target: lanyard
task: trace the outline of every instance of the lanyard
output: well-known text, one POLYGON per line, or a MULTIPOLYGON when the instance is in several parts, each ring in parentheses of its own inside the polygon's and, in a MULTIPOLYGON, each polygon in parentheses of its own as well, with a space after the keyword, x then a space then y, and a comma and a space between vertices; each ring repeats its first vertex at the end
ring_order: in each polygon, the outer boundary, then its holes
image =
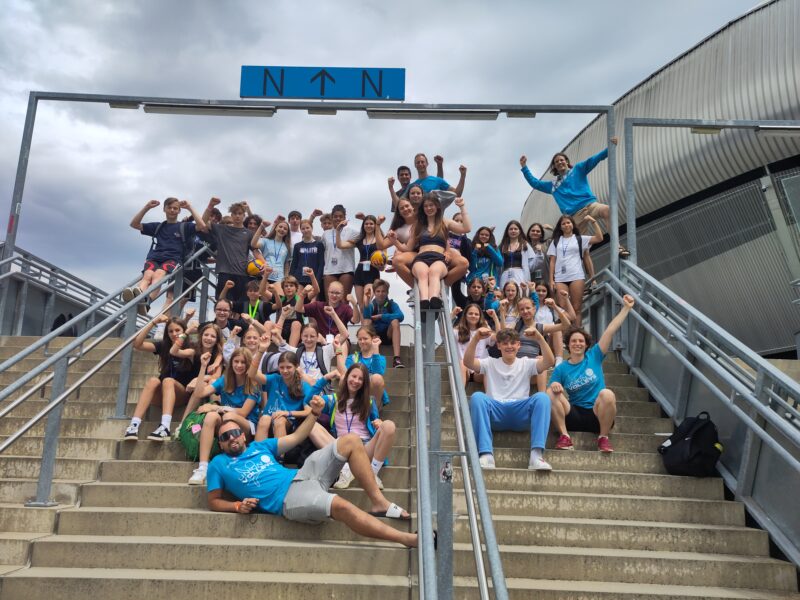
POLYGON ((564 237, 562 237, 562 258, 565 259, 568 248, 568 239, 564 237))
POLYGON ((280 246, 276 239, 272 239, 272 250, 271 254, 273 258, 271 266, 276 269, 277 269, 279 257, 281 252, 282 241, 280 246))
POLYGON ((260 304, 260 300, 259 298, 254 306, 248 304, 248 312, 251 319, 255 319, 259 309, 260 304))
POLYGON ((344 415, 347 429, 347 433, 350 433, 353 422, 356 416, 350 407, 345 409, 344 415), (350 413, 350 417, 348 420, 348 410, 350 413))
POLYGON ((307 361, 306 356, 307 352, 303 352, 301 358, 304 368, 304 372, 308 375, 313 367, 319 368, 318 362, 316 356, 316 350, 312 352, 312 359, 307 361))

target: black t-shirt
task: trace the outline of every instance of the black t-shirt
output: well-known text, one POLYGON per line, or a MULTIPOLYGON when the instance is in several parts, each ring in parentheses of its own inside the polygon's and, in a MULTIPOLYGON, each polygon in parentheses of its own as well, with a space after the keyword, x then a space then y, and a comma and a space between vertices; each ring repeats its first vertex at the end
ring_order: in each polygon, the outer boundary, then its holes
MULTIPOLYGON (((166 378, 172 378, 185 386, 196 377, 199 371, 199 363, 190 359, 184 359, 170 355, 167 360, 165 365, 159 374, 159 379, 163 381, 166 378)), ((170 342, 158 341, 154 341, 154 354, 160 356, 164 344, 170 342)))
MULTIPOLYGON (((261 323, 265 322, 274 312, 272 309, 272 303, 261 300, 258 300, 255 306, 250 305, 249 300, 235 301, 232 308, 233 311, 242 315, 247 314, 261 323)), ((240 319, 245 326, 241 328, 244 333, 248 326, 240 319)))

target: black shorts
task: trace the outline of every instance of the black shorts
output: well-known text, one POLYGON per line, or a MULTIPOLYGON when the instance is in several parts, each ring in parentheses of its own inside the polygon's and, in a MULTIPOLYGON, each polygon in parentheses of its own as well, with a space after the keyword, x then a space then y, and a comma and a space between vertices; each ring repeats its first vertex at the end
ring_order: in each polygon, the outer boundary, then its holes
POLYGON ((587 408, 571 405, 570 411, 566 416, 565 421, 566 427, 568 431, 580 431, 594 433, 600 433, 600 424, 592 408, 587 408))
POLYGON ((177 262, 173 260, 169 260, 164 262, 157 261, 147 260, 144 265, 143 269, 143 273, 147 271, 154 271, 161 270, 168 274, 175 270, 177 267, 177 262))
POLYGON ((420 262, 430 267, 432 265, 436 262, 444 262, 445 257, 443 253, 432 251, 424 252, 416 255, 411 265, 412 269, 415 263, 420 262))
POLYGON ((247 275, 241 275, 225 273, 218 273, 217 278, 216 293, 217 299, 224 288, 225 282, 230 280, 234 282, 234 287, 229 290, 226 296, 227 299, 233 302, 247 300, 246 293, 246 288, 249 278, 247 275))
POLYGON ((291 327, 294 322, 299 322, 302 328, 303 320, 298 318, 293 319, 287 319, 285 320, 282 328, 281 335, 284 339, 284 340, 288 341, 291 334, 291 327))
POLYGON ((358 264, 354 276, 354 285, 359 286, 365 286, 369 284, 373 284, 376 279, 381 275, 377 268, 371 267, 367 270, 365 270, 358 264))
POLYGON ((390 328, 388 327, 380 330, 376 329, 377 334, 381 341, 381 344, 387 345, 391 345, 392 341, 389 335, 390 328))

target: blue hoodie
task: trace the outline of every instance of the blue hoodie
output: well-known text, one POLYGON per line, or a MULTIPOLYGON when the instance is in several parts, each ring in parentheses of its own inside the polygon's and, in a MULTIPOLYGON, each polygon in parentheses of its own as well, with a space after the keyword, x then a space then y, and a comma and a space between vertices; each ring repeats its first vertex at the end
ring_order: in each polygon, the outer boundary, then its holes
POLYGON ((597 200, 590 187, 587 179, 588 175, 601 161, 606 159, 608 155, 608 148, 573 166, 557 186, 555 181, 545 181, 535 178, 526 165, 521 170, 526 180, 533 188, 543 193, 552 194, 562 213, 568 215, 573 215, 581 209, 597 200))

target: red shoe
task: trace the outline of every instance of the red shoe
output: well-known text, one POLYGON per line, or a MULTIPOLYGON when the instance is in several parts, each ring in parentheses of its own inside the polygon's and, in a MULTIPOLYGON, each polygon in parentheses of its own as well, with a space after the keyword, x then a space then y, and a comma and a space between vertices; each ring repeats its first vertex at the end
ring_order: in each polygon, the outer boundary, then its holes
POLYGON ((560 450, 574 450, 574 446, 572 441, 569 435, 561 435, 556 442, 555 449, 560 450))
POLYGON ((597 437, 597 446, 599 451, 605 453, 610 453, 614 451, 614 450, 607 436, 597 437))

